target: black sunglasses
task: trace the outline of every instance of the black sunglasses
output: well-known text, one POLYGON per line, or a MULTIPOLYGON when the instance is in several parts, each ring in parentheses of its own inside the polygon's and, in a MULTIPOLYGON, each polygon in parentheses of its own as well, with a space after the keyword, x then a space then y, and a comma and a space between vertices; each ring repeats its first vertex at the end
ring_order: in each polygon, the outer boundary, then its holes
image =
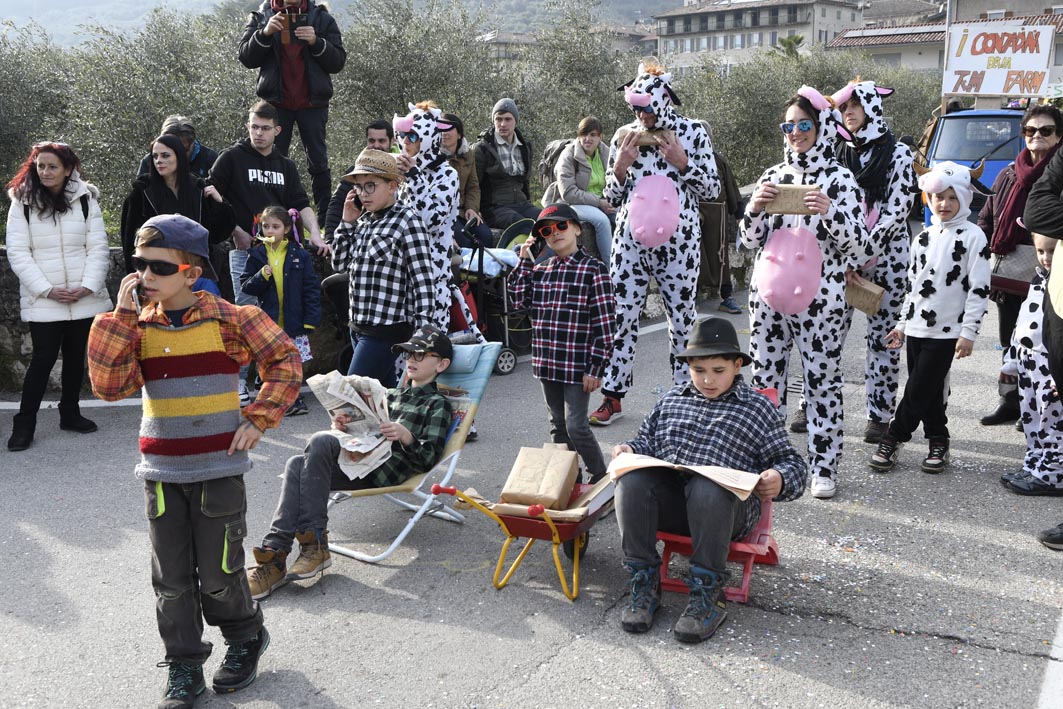
POLYGON ((132 256, 132 265, 137 272, 144 273, 149 267, 153 273, 158 276, 170 276, 182 272, 192 267, 188 264, 176 264, 171 262, 159 260, 146 260, 137 256, 132 256))
POLYGON ((1039 133, 1044 137, 1050 137, 1054 134, 1056 129, 1054 125, 1047 125, 1038 127, 1030 126, 1024 126, 1021 130, 1022 135, 1029 138, 1034 136, 1039 133))

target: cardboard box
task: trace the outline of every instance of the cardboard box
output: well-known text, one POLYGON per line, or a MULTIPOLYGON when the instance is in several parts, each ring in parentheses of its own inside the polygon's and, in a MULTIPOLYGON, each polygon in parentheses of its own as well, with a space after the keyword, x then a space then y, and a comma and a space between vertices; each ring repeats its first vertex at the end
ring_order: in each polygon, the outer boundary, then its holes
POLYGON ((500 496, 500 502, 524 505, 541 504, 548 509, 563 508, 570 498, 578 472, 578 458, 575 452, 551 447, 538 448, 522 447, 508 477, 500 496))

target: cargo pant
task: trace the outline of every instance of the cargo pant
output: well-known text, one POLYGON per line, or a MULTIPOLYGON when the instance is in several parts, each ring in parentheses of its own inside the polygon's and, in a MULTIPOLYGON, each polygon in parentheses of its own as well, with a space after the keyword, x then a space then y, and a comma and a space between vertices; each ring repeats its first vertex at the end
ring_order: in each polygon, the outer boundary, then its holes
POLYGON ((243 542, 246 535, 246 501, 243 477, 238 475, 194 483, 182 484, 145 481, 146 504, 152 550, 152 583, 155 591, 158 629, 164 644, 167 661, 198 665, 210 656, 212 645, 202 639, 204 621, 219 628, 227 644, 243 642, 255 638, 263 624, 261 609, 251 598, 244 570, 243 542))

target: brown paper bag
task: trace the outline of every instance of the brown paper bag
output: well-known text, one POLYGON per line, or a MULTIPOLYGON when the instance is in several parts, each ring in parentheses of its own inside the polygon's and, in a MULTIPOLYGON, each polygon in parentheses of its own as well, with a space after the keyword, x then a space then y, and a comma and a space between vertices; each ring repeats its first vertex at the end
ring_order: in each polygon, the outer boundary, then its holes
POLYGON ((578 472, 578 459, 575 452, 553 448, 536 448, 522 447, 508 477, 500 496, 500 502, 526 505, 540 504, 549 509, 562 509, 567 506, 578 472))
POLYGON ((879 311, 884 293, 884 289, 876 284, 860 277, 856 276, 846 285, 845 296, 847 303, 853 307, 869 315, 874 315, 879 311))

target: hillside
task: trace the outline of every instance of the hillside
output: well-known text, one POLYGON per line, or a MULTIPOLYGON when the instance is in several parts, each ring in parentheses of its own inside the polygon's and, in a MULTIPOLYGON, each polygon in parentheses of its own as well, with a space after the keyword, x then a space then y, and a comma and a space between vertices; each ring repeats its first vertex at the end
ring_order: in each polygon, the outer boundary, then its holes
MULTIPOLYGON (((66 46, 77 45, 79 26, 97 24, 121 28, 135 25, 155 7, 163 6, 187 10, 194 5, 173 0, 32 0, 27 3, 10 3, 2 12, 2 19, 12 21, 19 26, 35 21, 44 27, 59 44, 66 46)), ((536 29, 551 14, 546 10, 547 0, 483 0, 483 6, 489 17, 498 21, 489 23, 497 28, 512 31, 528 31, 536 29)), ((654 13, 680 5, 680 0, 603 0, 601 6, 602 19, 609 22, 630 25, 639 20, 648 20, 654 13)), ((357 0, 329 0, 328 4, 343 26, 351 21, 349 10, 352 5, 357 5, 357 0)), ((212 8, 219 6, 237 9, 256 7, 260 3, 253 0, 224 0, 210 5, 205 4, 194 6, 212 8)), ((466 0, 470 6, 481 4, 473 0, 466 0)))

